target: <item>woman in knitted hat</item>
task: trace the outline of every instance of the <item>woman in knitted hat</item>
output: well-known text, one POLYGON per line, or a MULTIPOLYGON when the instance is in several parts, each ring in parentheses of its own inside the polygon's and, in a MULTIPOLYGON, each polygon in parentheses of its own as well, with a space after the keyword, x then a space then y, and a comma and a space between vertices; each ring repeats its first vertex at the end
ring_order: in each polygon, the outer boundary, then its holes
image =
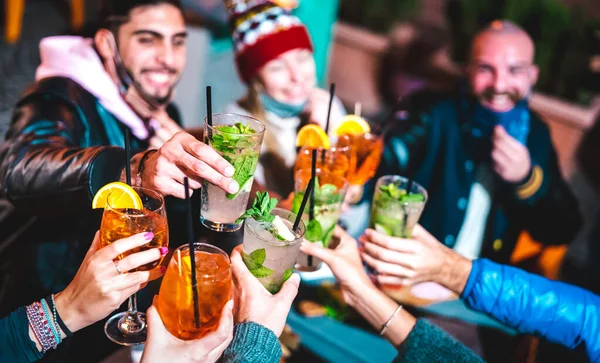
MULTIPOLYGON (((269 1, 261 0, 233 0, 227 4, 230 15, 230 23, 235 51, 236 64, 241 78, 248 87, 248 91, 245 97, 227 106, 226 112, 251 115, 267 125, 262 154, 254 180, 269 190, 286 197, 293 189, 293 168, 297 152, 295 142, 298 129, 306 123, 315 123, 325 127, 330 93, 317 87, 316 70, 312 43, 307 30, 298 18, 269 1)), ((346 114, 340 100, 334 99, 330 121, 332 128, 346 114)))

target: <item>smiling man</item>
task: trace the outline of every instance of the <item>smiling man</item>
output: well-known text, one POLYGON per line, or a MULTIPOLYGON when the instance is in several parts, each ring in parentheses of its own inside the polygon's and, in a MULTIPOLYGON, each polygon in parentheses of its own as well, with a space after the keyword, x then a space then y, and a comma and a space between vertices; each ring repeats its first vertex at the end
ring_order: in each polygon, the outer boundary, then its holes
POLYGON ((528 100, 538 76, 538 69, 534 64, 534 45, 527 33, 513 23, 506 21, 494 21, 476 36, 473 42, 470 59, 467 69, 467 82, 453 95, 421 93, 406 101, 404 108, 388 133, 380 175, 398 174, 412 177, 427 189, 429 198, 420 223, 442 243, 471 259, 486 257, 501 263, 508 263, 521 232, 526 231, 536 240, 547 245, 570 243, 581 225, 581 217, 577 202, 562 177, 547 125, 528 107, 528 100))
MULTIPOLYGON (((14 205, 15 215, 27 217, 29 222, 17 227, 22 234, 3 258, 0 286, 8 293, 0 297, 0 311, 7 312, 40 296, 62 290, 73 277, 100 225, 101 212, 91 209, 91 201, 98 190, 107 183, 124 179, 125 162, 131 163, 132 184, 156 190, 165 196, 172 246, 185 240, 185 209, 183 181, 186 176, 190 178, 190 188, 199 189, 203 178, 234 194, 240 188, 232 178, 234 169, 211 148, 180 129, 176 122, 177 113, 171 103, 173 92, 186 62, 186 28, 179 0, 106 0, 102 3, 101 26, 92 39, 79 37, 51 37, 42 40, 40 47, 42 62, 37 71, 36 81, 16 104, 11 126, 0 149, 0 196, 14 205), (132 158, 126 161, 123 138, 127 129, 131 135, 132 158)), ((78 358, 58 356, 58 361, 92 361, 106 352, 105 337, 88 338, 92 344, 72 345, 73 349, 84 354, 78 358)), ((147 308, 151 300, 140 296, 140 310, 147 308)), ((199 208, 195 207, 195 220, 199 221, 199 208)))

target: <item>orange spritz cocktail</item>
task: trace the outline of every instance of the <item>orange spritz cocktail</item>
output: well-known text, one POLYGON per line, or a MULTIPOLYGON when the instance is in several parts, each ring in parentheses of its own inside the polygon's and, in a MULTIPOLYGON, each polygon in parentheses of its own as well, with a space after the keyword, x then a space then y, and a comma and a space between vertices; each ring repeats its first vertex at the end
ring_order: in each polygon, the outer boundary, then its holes
MULTIPOLYGON (((349 145, 344 147, 332 147, 328 149, 322 148, 317 148, 317 161, 316 168, 332 174, 338 175, 343 178, 347 177, 349 172, 351 157, 350 149, 349 145)), ((311 169, 312 161, 312 150, 315 148, 306 147, 302 147, 297 156, 295 165, 294 174, 295 176, 301 169, 311 169)))
POLYGON ((157 308, 163 322, 168 331, 176 337, 183 340, 192 340, 200 338, 217 329, 223 308, 232 295, 232 277, 229 257, 225 252, 214 246, 202 243, 194 243, 198 300, 199 328, 195 324, 194 299, 192 287, 191 272, 191 262, 188 244, 177 248, 170 261, 162 282, 158 298, 157 308))
POLYGON ((353 185, 363 185, 374 176, 379 165, 383 151, 383 141, 381 137, 371 133, 370 127, 364 119, 355 115, 347 115, 335 132, 339 138, 337 144, 338 147, 350 147, 350 162, 348 176, 349 183, 353 185))
MULTIPOLYGON (((120 239, 128 237, 139 233, 150 232, 154 233, 154 238, 146 244, 140 247, 130 250, 118 258, 121 259, 131 254, 146 250, 168 246, 168 225, 164 207, 164 199, 160 194, 152 190, 144 188, 132 187, 140 197, 142 204, 139 209, 131 208, 118 208, 119 204, 118 199, 112 198, 109 194, 107 205, 105 206, 100 229, 100 237, 101 247, 104 247, 120 239)), ((133 271, 148 271, 160 265, 162 258, 161 259, 145 265, 141 266, 133 271)))

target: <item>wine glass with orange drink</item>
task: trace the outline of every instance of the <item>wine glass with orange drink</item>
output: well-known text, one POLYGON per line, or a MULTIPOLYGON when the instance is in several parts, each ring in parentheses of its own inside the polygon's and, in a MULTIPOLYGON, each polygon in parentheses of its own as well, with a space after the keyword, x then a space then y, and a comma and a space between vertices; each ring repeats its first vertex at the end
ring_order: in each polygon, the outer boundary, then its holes
MULTIPOLYGON (((92 202, 92 208, 104 208, 100 230, 100 243, 102 248, 120 239, 144 232, 151 232, 153 236, 152 240, 144 245, 119 256, 119 260, 133 253, 168 246, 168 226, 163 198, 161 194, 153 190, 139 187, 132 187, 122 182, 114 182, 106 185, 97 192, 92 202)), ((146 325, 145 314, 137 311, 137 303, 135 294, 130 297, 127 311, 113 315, 105 324, 105 332, 108 338, 118 344, 128 346, 142 344, 146 339, 146 325)), ((161 259, 135 269, 135 271, 148 271, 159 268, 162 258, 161 259)), ((134 272, 132 271, 119 271, 118 262, 115 262, 115 267, 119 273, 134 272)))

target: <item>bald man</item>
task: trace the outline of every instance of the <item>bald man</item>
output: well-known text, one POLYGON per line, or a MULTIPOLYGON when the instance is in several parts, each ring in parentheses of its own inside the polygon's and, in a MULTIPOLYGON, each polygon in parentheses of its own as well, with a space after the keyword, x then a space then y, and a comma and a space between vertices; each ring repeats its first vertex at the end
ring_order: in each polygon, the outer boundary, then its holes
MULTIPOLYGON (((395 174, 411 177, 427 189, 429 198, 420 222, 437 240, 470 259, 485 257, 500 263, 508 263, 520 233, 526 231, 536 240, 546 245, 569 244, 581 226, 581 218, 577 202, 561 175, 547 125, 528 107, 528 100, 538 76, 538 69, 534 63, 534 44, 526 32, 516 25, 507 21, 494 21, 474 38, 467 70, 467 79, 460 89, 450 95, 426 93, 418 94, 405 102, 405 107, 387 132, 384 156, 379 175, 395 174)), ((385 237, 390 243, 399 242, 391 237, 385 237)))

